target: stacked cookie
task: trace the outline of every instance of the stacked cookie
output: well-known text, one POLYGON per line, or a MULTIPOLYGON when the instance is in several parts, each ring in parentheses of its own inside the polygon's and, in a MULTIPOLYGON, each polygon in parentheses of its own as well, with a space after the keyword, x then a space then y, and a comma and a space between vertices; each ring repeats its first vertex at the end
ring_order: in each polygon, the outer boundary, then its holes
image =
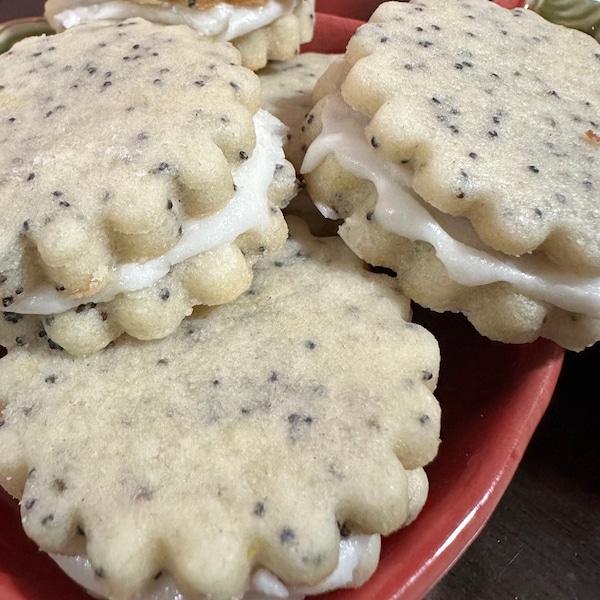
POLYGON ((287 205, 298 190, 295 170, 283 150, 300 166, 303 148, 270 111, 286 103, 300 129, 309 90, 331 59, 315 56, 272 67, 258 76, 246 67, 289 56, 289 35, 282 46, 280 32, 295 30, 294 52, 312 15, 310 2, 199 3, 124 2, 48 2, 46 13, 61 33, 22 41, 0 58, 0 123, 3 146, 0 173, 6 206, 1 219, 0 280, 3 303, 0 342, 7 350, 0 372, 0 484, 20 501, 24 529, 40 546, 95 593, 117 599, 168 597, 247 598, 299 597, 364 582, 378 565, 380 538, 413 521, 426 500, 428 485, 423 467, 434 458, 439 444, 440 408, 433 395, 439 368, 438 344, 424 328, 411 323, 410 303, 393 278, 370 272, 337 236, 315 237, 292 213, 308 216, 307 202, 287 205), (241 34, 235 20, 256 10, 258 31, 241 34), (301 89, 289 93, 288 71, 303 74, 301 89), (202 30, 217 15, 216 30, 202 30))
POLYGON ((2 215, 2 301, 3 305, 2 344, 9 348, 36 340, 42 327, 49 341, 76 356, 92 354, 126 332, 139 339, 157 339, 172 333, 197 304, 214 305, 231 300, 249 287, 253 257, 285 242, 286 228, 280 209, 295 193, 295 173, 281 151, 282 125, 259 107, 260 91, 258 77, 240 65, 237 51, 228 44, 206 41, 186 26, 162 27, 136 18, 116 25, 84 24, 56 36, 30 38, 4 57, 5 137, 9 150, 2 155, 5 197, 19 198, 13 209, 2 215))
POLYGON ((300 45, 313 37, 315 0, 231 0, 224 2, 215 0, 47 0, 45 15, 52 26, 58 31, 86 22, 103 20, 118 21, 134 17, 141 17, 150 21, 166 25, 181 24, 188 25, 204 37, 215 40, 232 42, 241 53, 243 65, 254 70, 265 66, 268 60, 284 60, 292 58, 299 50, 300 45))
POLYGON ((587 35, 551 24, 527 9, 505 10, 489 2, 433 1, 381 4, 367 25, 359 29, 349 45, 345 57, 325 74, 314 95, 318 103, 305 123, 309 148, 303 168, 311 195, 324 215, 345 221, 339 235, 367 262, 393 270, 405 294, 420 304, 438 311, 463 312, 482 334, 507 343, 521 343, 544 337, 577 351, 600 339, 600 233, 598 184, 600 113, 600 63, 597 43, 587 35))
POLYGON ((211 598, 239 597, 246 588, 271 592, 287 585, 295 592, 327 590, 327 578, 337 568, 341 542, 352 547, 350 559, 340 564, 343 585, 360 584, 378 563, 378 534, 388 534, 415 518, 427 496, 427 479, 422 468, 437 454, 440 412, 432 393, 437 379, 438 356, 436 340, 422 328, 409 322, 410 306, 392 279, 368 272, 338 237, 315 238, 298 222, 284 248, 257 262, 253 286, 238 300, 185 320, 174 334, 156 343, 124 338, 92 357, 73 360, 41 343, 9 352, 0 371, 0 389, 6 406, 0 431, 0 469, 3 485, 20 500, 25 531, 48 553, 87 555, 105 592, 116 598, 131 598, 168 572, 184 596, 202 593, 211 598))
POLYGON ((439 371, 439 349, 431 334, 411 322, 411 300, 437 311, 463 312, 484 336, 510 344, 545 337, 576 350, 600 339, 599 203, 600 65, 597 42, 582 34, 552 25, 524 9, 507 10, 484 0, 423 0, 384 3, 355 34, 343 56, 295 53, 312 32, 314 3, 270 0, 222 2, 49 0, 46 14, 60 34, 21 42, 0 59, 0 134, 6 151, 0 156, 0 183, 7 203, 0 219, 1 344, 8 350, 0 371, 0 483, 20 501, 25 531, 70 573, 96 593, 113 598, 298 598, 364 582, 377 566, 381 538, 414 520, 427 498, 425 467, 437 454, 441 415, 434 393, 439 371))

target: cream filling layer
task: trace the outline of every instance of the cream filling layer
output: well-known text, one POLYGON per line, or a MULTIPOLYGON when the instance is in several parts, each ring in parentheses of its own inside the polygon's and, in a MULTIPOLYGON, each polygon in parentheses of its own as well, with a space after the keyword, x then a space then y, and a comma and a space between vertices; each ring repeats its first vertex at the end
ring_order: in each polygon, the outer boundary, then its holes
POLYGON ((172 266, 203 252, 233 241, 246 231, 268 227, 271 215, 268 193, 276 167, 285 161, 282 145, 287 129, 279 120, 265 110, 259 110, 255 116, 256 145, 251 157, 234 170, 233 178, 237 191, 226 207, 211 215, 200 219, 189 219, 183 222, 183 233, 177 244, 162 256, 143 263, 124 263, 117 265, 112 280, 97 294, 84 298, 73 298, 62 295, 52 286, 46 285, 18 297, 17 301, 3 310, 23 314, 59 314, 77 306, 83 302, 108 302, 120 293, 135 291, 151 286, 167 274, 172 266))
POLYGON ((140 17, 150 21, 170 25, 185 24, 198 31, 201 35, 211 37, 215 39, 229 41, 265 26, 284 15, 292 12, 299 0, 269 0, 262 7, 243 7, 220 3, 211 8, 202 10, 180 5, 172 5, 165 2, 150 4, 141 0, 112 0, 101 2, 90 0, 48 0, 45 9, 46 17, 66 29, 85 22, 104 20, 122 20, 134 17, 140 17))
MULTIPOLYGON (((273 574, 261 568, 250 578, 243 600, 301 600, 307 596, 316 595, 344 587, 359 586, 371 575, 378 563, 381 542, 380 535, 353 535, 340 540, 340 550, 338 566, 326 579, 314 586, 301 587, 287 586, 273 574)), ((101 583, 94 574, 94 570, 87 558, 83 556, 50 555, 69 577, 94 594, 105 597, 105 592, 101 583)), ((152 584, 148 589, 136 596, 134 600, 185 600, 172 577, 164 574, 160 579, 152 584)))
MULTIPOLYGON (((374 213, 376 221, 391 232, 408 239, 425 241, 431 244, 453 280, 465 286, 478 286, 498 282, 507 282, 520 292, 568 311, 600 318, 600 277, 587 277, 568 273, 542 255, 534 254, 511 256, 495 250, 483 243, 468 220, 443 213, 427 203, 411 188, 412 172, 410 167, 382 161, 364 134, 369 118, 353 110, 339 95, 327 98, 322 117, 322 131, 308 149, 301 170, 305 174, 310 173, 330 154, 334 154, 340 164, 357 177, 371 181, 377 190, 378 197, 374 213)), ((316 205, 326 218, 338 218, 330 207, 316 205)))

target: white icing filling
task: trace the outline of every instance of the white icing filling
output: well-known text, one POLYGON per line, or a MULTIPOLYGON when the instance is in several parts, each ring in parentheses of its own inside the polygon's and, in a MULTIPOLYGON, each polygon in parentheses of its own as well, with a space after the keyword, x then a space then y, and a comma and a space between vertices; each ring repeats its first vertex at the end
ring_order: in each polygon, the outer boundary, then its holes
POLYGON ((49 0, 46 4, 46 16, 66 29, 88 21, 111 20, 121 20, 133 17, 141 17, 147 20, 170 25, 185 24, 198 31, 201 35, 228 41, 270 24, 280 17, 292 12, 298 0, 269 0, 265 5, 257 7, 244 7, 221 3, 211 8, 199 10, 182 5, 172 5, 165 2, 158 4, 151 4, 141 1, 115 0, 100 2, 93 0, 49 0))
MULTIPOLYGON (((453 280, 465 286, 477 286, 497 282, 507 282, 520 292, 568 311, 600 318, 600 277, 587 277, 569 273, 540 254, 523 255, 518 257, 506 255, 489 247, 481 241, 468 220, 443 213, 425 202, 411 187, 412 173, 410 167, 383 162, 371 145, 364 132, 368 121, 367 117, 355 111, 338 95, 329 97, 324 108, 322 132, 309 147, 301 169, 303 173, 310 173, 330 154, 334 154, 341 165, 359 178, 370 180, 374 185, 378 194, 374 217, 382 226, 402 237, 414 240, 422 240, 431 244, 453 280)), ((324 216, 330 218, 337 217, 329 207, 317 206, 324 216)))
MULTIPOLYGON (((352 535, 347 538, 341 539, 338 566, 328 577, 315 586, 301 587, 288 587, 279 579, 267 570, 259 569, 250 579, 243 600, 274 600, 278 599, 301 600, 307 596, 319 594, 344 587, 361 585, 372 573, 378 561, 380 546, 380 535, 352 535), (357 580, 357 572, 367 563, 372 563, 372 568, 367 568, 368 572, 359 574, 357 580)), ((95 575, 93 567, 85 556, 67 556, 52 554, 52 558, 69 577, 92 593, 105 598, 105 592, 101 583, 95 575)), ((136 596, 134 600, 185 600, 171 576, 164 574, 145 591, 136 596)))
POLYGON ((287 130, 281 122, 268 112, 261 110, 255 115, 256 145, 251 157, 234 170, 233 178, 237 191, 226 207, 208 217, 184 221, 182 235, 178 243, 162 256, 144 263, 124 263, 117 266, 112 280, 97 294, 84 298, 73 298, 62 295, 48 284, 20 297, 6 311, 24 314, 58 314, 85 302, 106 302, 112 300, 119 293, 138 290, 150 286, 167 274, 171 267, 191 257, 234 240, 244 232, 254 229, 267 227, 270 219, 270 206, 268 200, 268 191, 276 167, 285 161, 282 145, 287 130))

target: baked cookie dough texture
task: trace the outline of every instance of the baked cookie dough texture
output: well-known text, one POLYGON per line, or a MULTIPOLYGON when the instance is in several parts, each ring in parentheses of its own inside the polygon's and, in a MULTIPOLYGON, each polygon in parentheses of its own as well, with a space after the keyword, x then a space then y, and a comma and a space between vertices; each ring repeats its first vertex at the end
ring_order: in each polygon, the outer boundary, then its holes
POLYGON ((118 21, 134 17, 140 17, 161 24, 185 24, 196 30, 200 35, 209 39, 232 42, 241 53, 243 65, 254 70, 266 66, 268 60, 288 60, 299 52, 300 45, 312 39, 315 20, 315 0, 230 0, 226 2, 211 0, 127 0, 47 0, 45 7, 45 15, 51 25, 58 31, 90 21, 107 20, 118 21))
POLYGON ((186 597, 239 598, 258 569, 265 569, 289 586, 315 586, 336 568, 342 536, 388 534, 413 520, 426 499, 428 485, 422 467, 434 458, 439 444, 440 408, 433 395, 439 368, 439 349, 431 333, 410 322, 410 306, 392 277, 370 273, 338 237, 313 238, 300 220, 282 250, 258 260, 252 287, 235 301, 209 309, 199 309, 166 339, 143 342, 124 336, 103 351, 79 360, 53 351, 42 341, 8 351, 0 370, 0 484, 20 500, 24 529, 45 552, 87 555, 106 594, 118 600, 130 598, 168 572, 186 597))
POLYGON ((316 106, 304 123, 310 145, 303 167, 310 194, 325 215, 345 220, 339 234, 365 261, 394 270, 406 295, 433 310, 463 312, 482 334, 499 341, 518 343, 545 337, 577 351, 600 339, 600 83, 600 54, 597 42, 581 32, 560 27, 525 9, 506 10, 490 2, 462 0, 422 0, 383 3, 349 43, 344 60, 330 67, 315 89, 316 106))
POLYGON ((7 348, 27 344, 41 334, 54 348, 62 348, 75 355, 87 355, 102 348, 125 332, 139 339, 154 339, 169 335, 197 304, 213 305, 229 301, 250 287, 254 257, 282 246, 288 231, 280 210, 296 192, 296 175, 281 150, 286 128, 260 106, 259 77, 241 65, 238 51, 228 43, 202 39, 190 27, 156 25, 138 18, 121 22, 83 24, 55 35, 24 40, 0 58, 0 186, 6 208, 0 217, 0 293, 3 313, 0 322, 0 343, 7 348))
POLYGON ((284 146, 284 150, 287 158, 299 172, 306 150, 303 138, 304 120, 313 107, 312 95, 316 84, 321 76, 331 64, 339 59, 339 55, 310 52, 306 52, 289 60, 273 62, 257 72, 261 85, 261 106, 282 121, 288 129, 284 146))

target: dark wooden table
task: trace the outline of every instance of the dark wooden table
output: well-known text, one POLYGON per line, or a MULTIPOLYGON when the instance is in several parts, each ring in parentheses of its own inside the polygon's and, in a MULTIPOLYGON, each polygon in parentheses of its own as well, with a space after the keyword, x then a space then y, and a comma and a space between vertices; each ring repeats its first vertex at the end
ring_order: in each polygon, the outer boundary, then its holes
POLYGON ((428 595, 427 600, 600 600, 600 432, 598 428, 600 421, 600 346, 578 353, 567 353, 563 370, 551 404, 535 435, 513 480, 485 529, 433 592, 428 595))
MULTIPOLYGON (((568 353, 555 395, 548 411, 534 437, 516 475, 487 526, 455 566, 428 596, 428 600, 600 600, 600 345, 578 354, 568 353)), ((0 0, 0 21, 42 14, 44 0, 0 0)))

